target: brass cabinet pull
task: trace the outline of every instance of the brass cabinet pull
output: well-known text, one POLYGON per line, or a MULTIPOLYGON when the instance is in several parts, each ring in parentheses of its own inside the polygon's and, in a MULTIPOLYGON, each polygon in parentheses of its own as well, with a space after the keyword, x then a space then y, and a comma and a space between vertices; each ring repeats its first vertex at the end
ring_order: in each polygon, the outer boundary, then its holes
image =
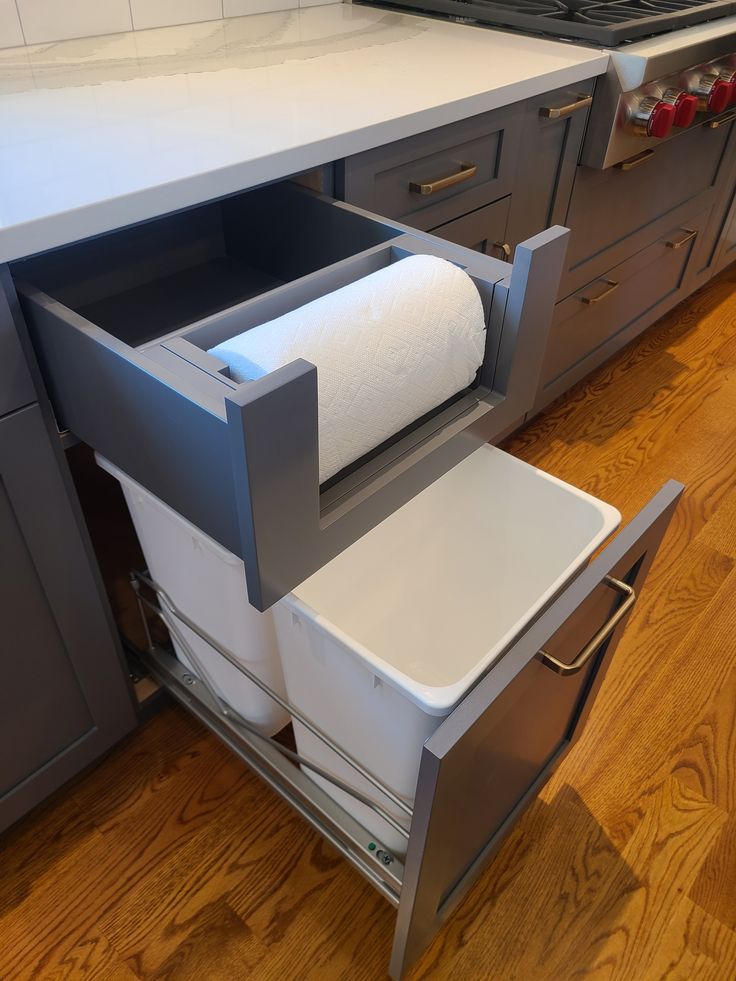
POLYGON ((561 107, 540 107, 539 114, 542 118, 555 119, 564 118, 591 105, 593 100, 592 96, 582 94, 577 97, 576 101, 561 107))
POLYGON ((568 676, 581 671, 601 645, 613 632, 619 623, 627 614, 636 601, 635 589, 626 583, 609 576, 605 576, 602 582, 626 598, 606 622, 583 648, 572 662, 566 663, 561 661, 543 649, 537 653, 543 664, 561 676, 568 676))
POLYGON ((678 250, 685 246, 689 242, 693 240, 698 235, 698 230, 683 228, 682 231, 686 233, 684 237, 678 240, 667 240, 665 243, 666 247, 673 250, 678 250))
POLYGON ((718 119, 712 121, 707 124, 708 128, 713 129, 717 129, 724 125, 726 125, 736 120, 736 112, 722 118, 718 119))
POLYGON ((410 192, 426 196, 467 181, 473 178, 477 172, 477 168, 476 164, 462 162, 459 171, 447 177, 429 183, 409 182, 409 188, 410 192))
POLYGON ((654 157, 654 151, 650 149, 647 149, 636 155, 614 165, 616 168, 625 172, 633 169, 643 164, 654 157))
POLYGON ((598 303, 611 294, 619 287, 619 282, 608 279, 602 281, 606 283, 608 288, 596 296, 581 296, 580 299, 584 304, 591 305, 598 303))
POLYGON ((503 261, 509 261, 511 256, 511 248, 509 244, 505 242, 501 242, 497 241, 492 244, 491 249, 498 250, 501 254, 499 258, 503 261))

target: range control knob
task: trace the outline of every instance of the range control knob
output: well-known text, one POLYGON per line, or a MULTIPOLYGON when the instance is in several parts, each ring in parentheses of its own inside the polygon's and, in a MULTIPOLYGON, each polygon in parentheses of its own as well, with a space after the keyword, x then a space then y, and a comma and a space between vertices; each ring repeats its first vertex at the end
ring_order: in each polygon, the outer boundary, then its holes
POLYGON ((731 96, 730 103, 733 104, 736 100, 736 70, 735 70, 729 66, 717 69, 719 74, 719 79, 720 79, 731 85, 731 96))
POLYGON ((694 120, 698 109, 698 97, 678 89, 670 88, 663 93, 662 100, 673 106, 675 110, 673 125, 679 128, 684 128, 690 126, 694 120))
POLYGON ((700 110, 716 113, 721 113, 732 101, 734 85, 715 74, 704 74, 692 89, 692 93, 698 97, 700 110))
POLYGON ((655 97, 644 97, 631 113, 629 119, 630 128, 637 134, 652 137, 663 138, 669 135, 675 120, 676 112, 675 107, 667 102, 655 97))

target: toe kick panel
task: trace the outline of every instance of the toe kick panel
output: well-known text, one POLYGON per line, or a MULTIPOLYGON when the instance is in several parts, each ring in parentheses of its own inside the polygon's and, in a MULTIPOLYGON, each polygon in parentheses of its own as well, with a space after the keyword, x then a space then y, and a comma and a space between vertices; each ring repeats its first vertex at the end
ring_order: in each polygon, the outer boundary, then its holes
POLYGON ((532 407, 569 233, 555 227, 518 246, 513 266, 351 207, 286 182, 182 212, 16 263, 11 270, 60 426, 68 429, 244 561, 250 602, 263 611, 483 443, 498 436, 532 407), (486 325, 485 356, 474 384, 323 485, 319 483, 318 377, 316 367, 300 358, 253 381, 235 383, 225 365, 207 351, 221 342, 411 255, 436 255, 464 268, 479 291, 486 325))

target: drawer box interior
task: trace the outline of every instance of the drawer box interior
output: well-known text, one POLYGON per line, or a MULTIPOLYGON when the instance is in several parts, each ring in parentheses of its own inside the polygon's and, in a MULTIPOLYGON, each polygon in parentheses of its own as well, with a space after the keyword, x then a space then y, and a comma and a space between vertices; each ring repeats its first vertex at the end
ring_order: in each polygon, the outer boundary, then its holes
POLYGON ((281 184, 195 208, 17 263, 13 273, 127 344, 137 346, 161 337, 226 308, 290 282, 399 236, 402 231, 354 211, 326 206, 318 196, 281 184))

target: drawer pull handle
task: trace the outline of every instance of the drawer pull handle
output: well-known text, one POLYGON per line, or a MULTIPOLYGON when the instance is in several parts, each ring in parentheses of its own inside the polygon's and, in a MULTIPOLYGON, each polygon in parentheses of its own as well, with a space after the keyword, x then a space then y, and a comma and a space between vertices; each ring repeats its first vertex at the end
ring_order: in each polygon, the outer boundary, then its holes
POLYGON ((538 652, 543 664, 561 676, 569 676, 582 670, 604 641, 608 639, 622 619, 624 618, 636 601, 635 589, 626 583, 606 575, 602 582, 616 591, 625 598, 606 622, 583 648, 574 660, 569 663, 562 662, 543 649, 538 652))
POLYGON ((707 123, 709 129, 717 129, 724 125, 730 124, 732 122, 736 120, 736 113, 732 113, 724 117, 707 123))
POLYGON ((636 155, 614 165, 618 169, 625 172, 629 171, 641 165, 650 160, 654 157, 654 151, 650 149, 647 149, 636 155))
POLYGON ((697 235, 699 231, 685 228, 681 230, 686 233, 684 237, 678 240, 667 240, 665 243, 666 247, 673 250, 678 250, 685 246, 689 242, 693 240, 697 235))
POLYGON ((472 179, 477 174, 477 165, 464 162, 460 164, 460 170, 453 174, 433 182, 427 183, 409 182, 409 192, 427 196, 472 179))
POLYGON ((591 95, 586 95, 582 94, 572 103, 559 107, 540 107, 539 114, 542 118, 554 119, 564 118, 591 105, 593 100, 591 95))
POLYGON ((599 294, 595 296, 581 296, 580 299, 584 304, 591 305, 598 303, 614 292, 619 286, 619 282, 606 279, 602 280, 607 284, 607 288, 599 294))
POLYGON ((494 242, 491 247, 492 250, 497 250, 500 254, 499 258, 503 261, 509 261, 511 256, 511 248, 509 244, 504 242, 494 242))

